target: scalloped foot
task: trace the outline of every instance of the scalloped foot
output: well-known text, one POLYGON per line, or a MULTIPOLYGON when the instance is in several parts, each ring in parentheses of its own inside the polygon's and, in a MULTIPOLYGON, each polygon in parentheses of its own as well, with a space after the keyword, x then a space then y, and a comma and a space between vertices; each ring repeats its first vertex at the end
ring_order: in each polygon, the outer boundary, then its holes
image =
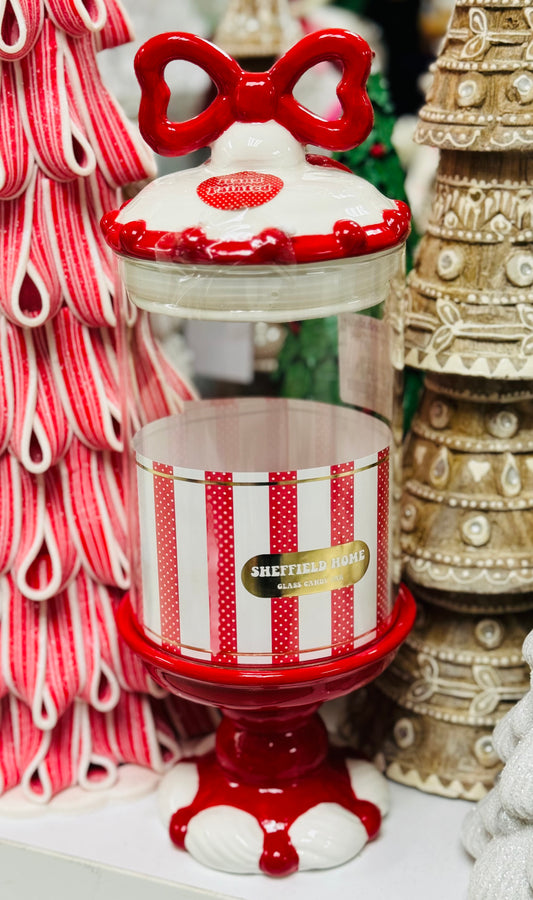
POLYGON ((298 871, 333 867, 343 864, 358 854, 364 845, 378 833, 382 816, 388 811, 388 789, 386 781, 373 765, 365 761, 346 758, 342 751, 335 749, 312 772, 283 783, 278 782, 271 787, 241 782, 221 766, 214 751, 197 758, 182 761, 162 780, 160 788, 160 810, 169 827, 172 840, 202 864, 226 872, 245 874, 261 873, 273 876, 283 876, 298 871))

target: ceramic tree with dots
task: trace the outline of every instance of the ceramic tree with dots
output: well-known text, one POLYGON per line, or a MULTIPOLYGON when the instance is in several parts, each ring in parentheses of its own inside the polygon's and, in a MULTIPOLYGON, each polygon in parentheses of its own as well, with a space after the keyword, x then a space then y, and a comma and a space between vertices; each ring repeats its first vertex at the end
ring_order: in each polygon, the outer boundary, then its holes
POLYGON ((425 390, 411 429, 405 463, 405 482, 401 521, 406 576, 421 604, 416 628, 379 688, 391 708, 391 723, 383 747, 390 777, 435 793, 477 799, 490 788, 502 764, 490 738, 494 727, 528 689, 528 673, 521 656, 522 643, 532 624, 533 555, 530 537, 533 512, 533 391, 533 193, 531 188, 533 132, 532 7, 522 0, 457 0, 445 40, 433 70, 433 80, 419 118, 416 140, 438 147, 440 154, 431 218, 408 281, 406 363, 426 373, 425 390))

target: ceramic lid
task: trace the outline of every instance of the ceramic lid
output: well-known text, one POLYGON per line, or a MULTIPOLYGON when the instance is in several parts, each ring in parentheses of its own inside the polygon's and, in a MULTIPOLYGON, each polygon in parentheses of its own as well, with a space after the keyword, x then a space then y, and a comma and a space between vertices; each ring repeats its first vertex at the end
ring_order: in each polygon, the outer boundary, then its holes
MULTIPOLYGON (((224 269, 245 269, 248 276, 256 275, 251 269, 270 267, 259 281, 270 286, 258 305, 288 297, 288 287, 282 284, 290 274, 292 300, 304 286, 295 286, 294 273, 316 275, 315 264, 344 273, 327 286, 324 278, 318 303, 326 306, 346 302, 349 273, 338 263, 400 248, 409 232, 409 214, 405 204, 384 198, 374 187, 328 157, 304 152, 306 142, 336 150, 351 148, 366 138, 372 126, 372 110, 365 88, 372 55, 364 39, 339 29, 306 36, 266 73, 247 73, 224 52, 196 36, 176 33, 152 38, 140 50, 135 64, 143 92, 139 119, 144 137, 157 152, 173 156, 210 144, 212 157, 202 166, 170 174, 153 182, 119 210, 104 216, 103 227, 108 243, 125 260, 158 264, 160 277, 170 281, 163 289, 168 301, 180 305, 179 293, 187 292, 186 305, 206 305, 206 287, 198 284, 198 274, 209 275, 211 297, 216 304, 228 305, 242 294, 243 278, 224 269), (188 122, 174 123, 165 118, 170 94, 163 77, 166 64, 179 57, 205 67, 219 91, 209 109, 188 122), (343 109, 340 119, 330 123, 300 106, 291 92, 304 71, 326 58, 341 61, 343 70, 337 93, 343 109), (272 278, 276 263, 284 269, 273 279, 281 284, 274 288, 272 278), (213 279, 223 279, 225 287, 213 286, 213 279), (183 283, 190 271, 192 283, 183 283)), ((139 278, 132 278, 131 264, 122 269, 134 300, 150 304, 154 298, 139 298, 139 278)))

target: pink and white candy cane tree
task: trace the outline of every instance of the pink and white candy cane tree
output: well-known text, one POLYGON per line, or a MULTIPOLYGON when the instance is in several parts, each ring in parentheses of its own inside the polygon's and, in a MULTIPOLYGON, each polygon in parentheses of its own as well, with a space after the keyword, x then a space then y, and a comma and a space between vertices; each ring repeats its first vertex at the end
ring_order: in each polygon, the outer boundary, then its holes
POLYGON ((152 159, 99 79, 95 53, 131 40, 128 22, 116 0, 16 0, 4 5, 0 30, 0 576, 0 795, 21 785, 0 802, 21 797, 42 804, 70 785, 92 790, 115 784, 120 763, 136 763, 161 772, 179 756, 179 737, 209 726, 209 713, 184 701, 168 700, 117 635, 114 609, 128 586, 127 521, 122 482, 122 411, 117 360, 117 334, 124 328, 132 353, 132 392, 127 405, 135 426, 179 410, 192 391, 161 356, 144 315, 131 313, 120 299, 113 256, 100 234, 99 221, 104 211, 117 205, 121 186, 152 175, 152 159))

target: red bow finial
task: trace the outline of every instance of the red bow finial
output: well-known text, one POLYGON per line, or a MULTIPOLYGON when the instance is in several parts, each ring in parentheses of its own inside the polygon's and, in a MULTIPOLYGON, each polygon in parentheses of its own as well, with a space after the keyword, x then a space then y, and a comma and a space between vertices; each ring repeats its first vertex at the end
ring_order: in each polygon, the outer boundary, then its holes
POLYGON ((304 144, 311 143, 333 151, 347 150, 360 144, 371 130, 373 119, 372 107, 366 91, 366 82, 369 75, 372 53, 367 43, 359 36, 340 29, 332 29, 307 35, 281 57, 267 73, 252 73, 244 71, 234 59, 211 43, 192 34, 170 33, 159 35, 146 42, 137 53, 135 66, 142 93, 139 115, 140 129, 145 139, 157 153, 168 156, 184 154, 210 144, 235 122, 265 122, 273 119, 290 131, 295 138, 304 144), (169 62, 182 59, 205 69, 219 93, 207 109, 194 118, 184 122, 173 122, 166 117, 171 92, 164 79, 164 71, 169 62), (306 109, 293 97, 293 89, 303 74, 317 64, 326 60, 341 62, 342 74, 336 91, 344 113, 338 120, 330 122, 306 109))

